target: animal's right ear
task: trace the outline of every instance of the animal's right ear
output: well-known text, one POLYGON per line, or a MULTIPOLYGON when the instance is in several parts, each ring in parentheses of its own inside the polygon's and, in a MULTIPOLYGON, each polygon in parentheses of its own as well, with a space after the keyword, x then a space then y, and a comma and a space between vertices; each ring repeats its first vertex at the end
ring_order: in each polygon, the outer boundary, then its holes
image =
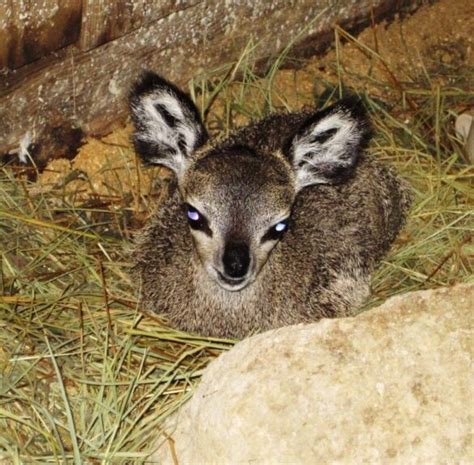
POLYGON ((307 186, 318 184, 338 184, 349 178, 353 173, 360 154, 367 144, 370 136, 370 126, 366 112, 362 103, 356 96, 348 97, 321 111, 316 112, 307 119, 296 133, 292 135, 283 150, 292 162, 296 176, 296 190, 298 191, 307 186))
POLYGON ((165 166, 173 170, 179 178, 188 165, 191 153, 204 144, 208 137, 197 109, 190 97, 171 83, 154 73, 147 71, 135 85, 130 95, 130 107, 135 128, 133 139, 135 149, 145 163, 165 166))

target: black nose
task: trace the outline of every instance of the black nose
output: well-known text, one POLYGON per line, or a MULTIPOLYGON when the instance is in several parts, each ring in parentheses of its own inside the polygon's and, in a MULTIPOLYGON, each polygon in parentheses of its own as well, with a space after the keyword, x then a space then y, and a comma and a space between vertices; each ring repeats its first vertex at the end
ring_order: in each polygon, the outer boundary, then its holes
POLYGON ((248 271, 250 260, 249 248, 247 244, 243 242, 228 242, 225 247, 223 258, 224 270, 226 275, 232 278, 242 278, 248 271))

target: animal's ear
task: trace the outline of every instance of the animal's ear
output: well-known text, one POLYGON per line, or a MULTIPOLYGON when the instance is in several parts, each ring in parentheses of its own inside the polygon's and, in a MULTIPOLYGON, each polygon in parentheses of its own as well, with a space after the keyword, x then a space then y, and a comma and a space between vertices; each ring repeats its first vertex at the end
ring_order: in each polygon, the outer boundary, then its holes
POLYGON ((366 113, 361 101, 355 97, 349 97, 338 102, 332 106, 309 117, 287 143, 284 150, 292 163, 296 174, 296 187, 297 191, 307 186, 317 184, 336 184, 344 181, 351 175, 356 165, 360 152, 365 148, 370 136, 370 127, 366 113))
POLYGON ((146 72, 135 85, 130 95, 130 107, 135 129, 133 140, 136 151, 145 163, 163 165, 174 171, 179 178, 188 165, 190 154, 206 142, 208 136, 196 107, 188 95, 163 78, 152 72, 146 72))

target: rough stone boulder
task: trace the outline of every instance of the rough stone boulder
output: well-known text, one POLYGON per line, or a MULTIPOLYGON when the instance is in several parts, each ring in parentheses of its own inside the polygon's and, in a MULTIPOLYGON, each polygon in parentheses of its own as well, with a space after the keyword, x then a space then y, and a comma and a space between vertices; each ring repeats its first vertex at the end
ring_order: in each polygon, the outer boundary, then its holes
POLYGON ((473 347, 472 328, 474 301, 474 285, 460 285, 456 287, 410 293, 392 298, 379 307, 353 318, 320 321, 316 324, 287 327, 254 336, 241 342, 210 365, 192 399, 173 420, 168 432, 172 440, 159 441, 160 449, 150 458, 165 464, 193 465, 282 464, 471 464, 473 459, 472 433, 473 385, 471 364, 473 347))

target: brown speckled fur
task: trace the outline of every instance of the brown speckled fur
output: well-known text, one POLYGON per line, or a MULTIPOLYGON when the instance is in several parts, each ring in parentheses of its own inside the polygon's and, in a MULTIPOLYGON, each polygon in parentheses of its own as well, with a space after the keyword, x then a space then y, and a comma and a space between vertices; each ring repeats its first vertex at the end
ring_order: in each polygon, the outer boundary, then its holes
MULTIPOLYGON (((182 207, 183 200, 176 181, 170 184, 167 198, 137 238, 133 254, 134 262, 133 277, 140 286, 140 299, 146 309, 162 314, 177 328, 204 335, 241 338, 253 333, 291 324, 314 321, 324 317, 344 316, 353 313, 368 296, 370 275, 389 248, 403 223, 411 201, 410 189, 394 172, 362 153, 350 178, 337 185, 316 185, 304 188, 297 195, 293 206, 289 230, 275 246, 255 281, 241 291, 231 292, 224 289, 211 279, 201 265, 182 207)), ((205 145, 197 151, 196 159, 202 160, 211 155, 218 156, 229 148, 238 145, 250 147, 268 162, 308 117, 309 113, 302 113, 272 115, 239 131, 226 140, 205 145)))

